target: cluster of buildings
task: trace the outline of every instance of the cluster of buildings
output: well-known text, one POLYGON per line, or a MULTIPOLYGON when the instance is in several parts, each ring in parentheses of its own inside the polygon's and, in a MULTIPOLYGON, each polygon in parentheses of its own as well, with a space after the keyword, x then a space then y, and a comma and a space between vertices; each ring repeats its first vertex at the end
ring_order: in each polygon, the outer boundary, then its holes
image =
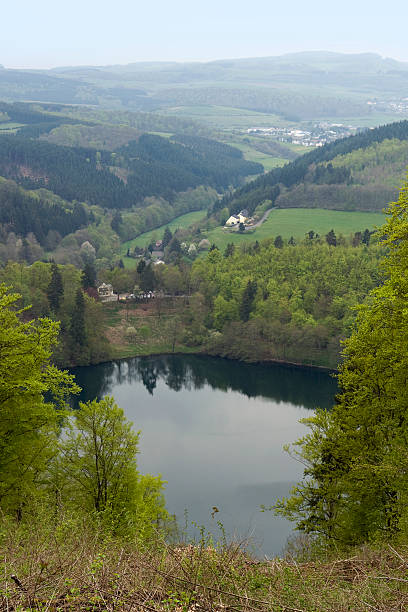
POLYGON ((405 98, 390 100, 392 101, 376 100, 371 100, 366 103, 373 109, 383 112, 386 111, 398 114, 408 114, 408 97, 403 97, 405 98))
POLYGON ((269 136, 281 142, 289 143, 309 147, 320 147, 328 143, 354 134, 360 130, 360 128, 355 127, 338 123, 319 122, 310 127, 304 129, 296 128, 272 127, 257 127, 247 129, 247 133, 260 135, 269 136))
POLYGON ((248 225, 250 221, 249 215, 248 211, 245 209, 238 213, 229 217, 225 224, 225 226, 230 228, 233 227, 238 226, 242 223, 244 225, 248 225))
POLYGON ((98 296, 100 301, 105 302, 128 301, 144 301, 152 299, 156 297, 164 297, 164 294, 161 292, 147 291, 141 291, 136 294, 130 293, 122 294, 118 294, 114 293, 112 284, 108 283, 103 283, 97 287, 98 296))

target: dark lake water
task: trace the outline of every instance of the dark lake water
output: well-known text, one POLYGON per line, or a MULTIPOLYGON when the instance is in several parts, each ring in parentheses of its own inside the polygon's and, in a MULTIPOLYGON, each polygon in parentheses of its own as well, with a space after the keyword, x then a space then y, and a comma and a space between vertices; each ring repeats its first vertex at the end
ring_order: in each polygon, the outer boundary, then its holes
POLYGON ((298 419, 309 416, 316 407, 330 408, 337 390, 336 381, 327 372, 276 365, 249 365, 217 358, 171 355, 167 356, 136 358, 75 369, 76 381, 83 389, 80 401, 112 395, 137 430, 141 429, 139 468, 142 473, 161 474, 167 482, 165 497, 168 509, 178 517, 182 526, 186 509, 189 523, 193 521, 219 536, 216 520, 221 521, 228 535, 241 538, 250 537, 256 554, 271 556, 280 553, 293 527, 291 523, 268 512, 260 512, 260 504, 271 505, 279 497, 287 495, 291 487, 302 476, 302 466, 283 451, 283 445, 294 441, 308 430, 298 419), (210 515, 213 505, 220 509, 214 520, 210 515))

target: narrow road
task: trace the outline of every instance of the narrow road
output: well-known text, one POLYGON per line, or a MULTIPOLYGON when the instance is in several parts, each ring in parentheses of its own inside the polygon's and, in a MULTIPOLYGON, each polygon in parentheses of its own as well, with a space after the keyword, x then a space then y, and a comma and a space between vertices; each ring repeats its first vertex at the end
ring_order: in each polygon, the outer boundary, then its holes
POLYGON ((261 219, 256 223, 252 225, 248 226, 245 227, 245 230, 250 230, 260 226, 268 217, 271 211, 275 209, 277 207, 273 207, 269 209, 265 211, 265 212, 261 219))

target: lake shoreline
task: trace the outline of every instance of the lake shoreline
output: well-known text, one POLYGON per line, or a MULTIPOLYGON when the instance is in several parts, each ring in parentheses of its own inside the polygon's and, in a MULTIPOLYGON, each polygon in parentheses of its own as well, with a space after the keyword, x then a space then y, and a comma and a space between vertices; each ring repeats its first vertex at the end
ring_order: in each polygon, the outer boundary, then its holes
MULTIPOLYGON (((207 352, 199 349, 195 351, 178 350, 172 351, 147 351, 143 353, 136 353, 132 355, 128 354, 121 356, 117 356, 94 362, 88 365, 96 365, 113 362, 122 361, 138 357, 156 357, 174 355, 189 356, 194 355, 211 358, 223 359, 227 361, 236 362, 249 365, 278 365, 283 367, 294 368, 301 370, 315 370, 337 374, 339 370, 328 366, 315 365, 277 359, 259 360, 245 360, 207 352)), ((66 367, 78 367, 76 366, 63 366, 66 367)))

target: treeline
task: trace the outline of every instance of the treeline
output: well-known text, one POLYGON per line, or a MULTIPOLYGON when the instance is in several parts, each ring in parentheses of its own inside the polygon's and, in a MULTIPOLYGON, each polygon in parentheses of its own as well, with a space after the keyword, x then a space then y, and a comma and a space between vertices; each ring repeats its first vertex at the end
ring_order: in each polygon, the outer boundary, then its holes
MULTIPOLYGON (((393 140, 404 141, 408 140, 408 121, 402 121, 383 126, 327 144, 308 153, 281 168, 277 168, 259 177, 254 181, 242 187, 235 192, 226 196, 215 206, 218 211, 227 206, 232 214, 237 212, 241 209, 245 208, 251 212, 264 200, 270 200, 275 203, 283 190, 292 188, 296 185, 303 184, 313 167, 320 165, 321 169, 315 175, 316 183, 321 183, 325 175, 331 186, 337 181, 341 183, 349 183, 351 179, 348 165, 341 169, 341 164, 332 168, 332 172, 328 171, 326 162, 330 162, 339 156, 346 156, 355 151, 367 149, 377 143, 381 143, 386 140, 393 140)), ((313 183, 313 177, 309 177, 309 181, 313 183)), ((382 204, 385 205, 387 200, 382 204)))

